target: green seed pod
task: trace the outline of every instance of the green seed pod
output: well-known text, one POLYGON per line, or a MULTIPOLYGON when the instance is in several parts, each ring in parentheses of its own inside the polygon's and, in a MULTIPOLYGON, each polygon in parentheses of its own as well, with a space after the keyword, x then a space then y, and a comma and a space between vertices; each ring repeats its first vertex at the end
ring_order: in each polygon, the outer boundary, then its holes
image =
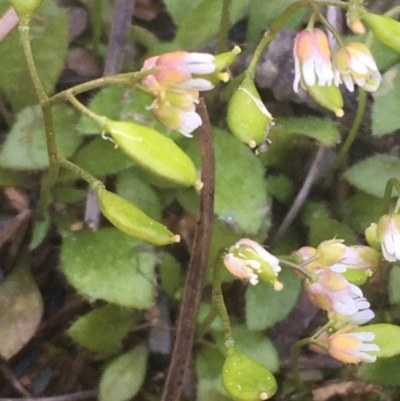
POLYGON ((266 400, 273 396, 277 390, 277 384, 275 379, 271 372, 262 365, 256 362, 244 354, 234 349, 227 357, 223 366, 222 377, 225 388, 231 397, 239 401, 253 401, 266 400))
POLYGON ((368 27, 372 32, 381 42, 399 52, 400 52, 400 23, 394 19, 369 12, 365 12, 362 17, 368 27))
POLYGON ((29 22, 32 18, 37 8, 39 7, 43 0, 9 0, 18 15, 19 18, 22 24, 28 24, 29 22))
POLYGON ((344 105, 342 96, 340 90, 337 86, 333 85, 327 86, 320 86, 316 84, 312 86, 306 86, 308 92, 313 99, 322 106, 334 112, 337 117, 341 117, 344 115, 343 106, 344 105))
POLYGON ((235 92, 231 98, 228 105, 227 120, 228 126, 233 135, 240 141, 247 144, 252 148, 261 145, 265 142, 270 129, 274 124, 272 116, 266 108, 260 97, 253 80, 246 76, 242 83, 235 92))
POLYGON ((179 235, 175 235, 160 223, 152 219, 139 209, 123 198, 105 189, 104 185, 100 185, 92 189, 98 194, 101 212, 115 227, 129 235, 155 245, 165 245, 175 243, 180 241, 179 235))
POLYGON ((138 163, 142 167, 154 174, 171 182, 184 186, 190 186, 195 185, 201 188, 201 184, 197 180, 197 174, 196 169, 192 161, 174 141, 162 134, 151 128, 126 121, 117 121, 107 120, 104 128, 111 136, 117 146, 125 153, 138 163))

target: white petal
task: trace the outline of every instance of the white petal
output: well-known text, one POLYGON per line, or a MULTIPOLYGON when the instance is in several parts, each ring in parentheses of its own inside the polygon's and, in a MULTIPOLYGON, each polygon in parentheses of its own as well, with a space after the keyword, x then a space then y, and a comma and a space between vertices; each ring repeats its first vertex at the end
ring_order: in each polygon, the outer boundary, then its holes
POLYGON ((308 60, 307 62, 303 63, 302 68, 302 75, 304 80, 307 85, 308 86, 312 86, 315 84, 316 80, 315 72, 314 68, 314 64, 313 60, 308 60))
POLYGON ((341 273, 346 272, 347 268, 344 264, 337 263, 329 267, 330 270, 337 273, 341 273))
POLYGON ((183 89, 192 90, 205 91, 210 90, 214 88, 214 86, 211 82, 206 79, 200 78, 197 78, 188 80, 176 85, 176 87, 183 89))
POLYGON ((184 112, 182 116, 182 120, 181 125, 179 128, 179 132, 188 137, 192 137, 191 133, 200 126, 202 125, 202 121, 199 115, 195 112, 184 112))
POLYGON ((342 79, 347 89, 351 92, 355 91, 354 90, 354 83, 352 77, 348 74, 344 75, 343 73, 342 75, 342 79))
POLYGON ((380 349, 378 345, 374 344, 362 344, 360 348, 361 351, 380 351, 380 349))
POLYGON ((358 356, 365 362, 367 362, 372 363, 376 361, 376 356, 372 356, 366 353, 362 352, 358 352, 357 355, 358 356))
POLYGON ((371 332, 358 332, 354 333, 349 333, 349 335, 361 341, 373 341, 375 338, 375 334, 371 332))
POLYGON ((356 58, 352 58, 350 62, 350 69, 357 73, 358 74, 362 75, 366 75, 367 74, 369 70, 367 66, 360 60, 356 58))

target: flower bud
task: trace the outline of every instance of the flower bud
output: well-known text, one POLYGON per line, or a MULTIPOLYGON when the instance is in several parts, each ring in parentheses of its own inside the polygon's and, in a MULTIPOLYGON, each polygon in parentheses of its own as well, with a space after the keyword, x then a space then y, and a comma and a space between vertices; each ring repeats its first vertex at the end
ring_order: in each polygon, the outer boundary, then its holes
POLYGON ((326 108, 334 112, 337 117, 343 117, 344 113, 343 108, 344 104, 342 95, 339 88, 334 85, 324 86, 320 86, 316 84, 311 86, 304 85, 306 89, 310 95, 317 103, 326 108))
POLYGON ((235 245, 230 248, 228 253, 224 256, 224 263, 227 269, 235 276, 241 279, 249 282, 253 285, 256 285, 260 279, 274 286, 274 290, 278 291, 282 290, 283 286, 278 280, 277 276, 281 269, 279 265, 279 260, 274 256, 268 252, 260 245, 251 239, 243 238, 235 243, 235 245))
POLYGON ((344 272, 340 274, 349 282, 354 285, 359 286, 363 285, 371 276, 371 272, 367 270, 367 271, 352 269, 348 269, 344 272))
POLYGON ((197 185, 197 174, 196 169, 191 159, 171 139, 151 128, 127 121, 117 121, 107 120, 104 128, 111 136, 116 145, 142 167, 154 174, 167 180, 183 186, 197 185))
POLYGON ((381 243, 381 247, 383 256, 386 260, 390 262, 395 262, 396 260, 400 260, 400 214, 387 214, 382 216, 378 223, 377 227, 377 231, 378 239, 381 243))
POLYGON ((244 354, 236 350, 232 350, 228 355, 223 366, 222 376, 224 387, 232 398, 239 401, 254 401, 267 400, 275 394, 277 390, 277 384, 275 379, 271 372, 264 366, 256 362, 244 354))
POLYGON ((17 13, 20 20, 22 24, 28 24, 29 22, 32 18, 35 12, 42 2, 44 0, 9 0, 12 5, 17 13))
POLYGON ((113 193, 106 190, 102 184, 92 189, 97 193, 99 198, 100 208, 103 214, 115 227, 129 235, 155 245, 166 245, 181 241, 179 235, 175 235, 163 225, 152 219, 139 209, 123 198, 113 193))
POLYGON ((369 12, 365 12, 362 17, 368 27, 372 32, 381 42, 399 52, 400 52, 400 23, 397 21, 391 18, 369 12))
POLYGON ((270 129, 274 124, 272 116, 266 108, 260 97, 252 78, 246 77, 231 98, 228 105, 227 120, 228 126, 233 135, 240 141, 253 148, 264 143, 268 134, 270 129))
POLYGON ((380 251, 381 249, 381 245, 379 240, 378 239, 377 228, 377 224, 375 223, 371 223, 371 224, 365 231, 365 236, 367 241, 370 246, 376 250, 380 251))

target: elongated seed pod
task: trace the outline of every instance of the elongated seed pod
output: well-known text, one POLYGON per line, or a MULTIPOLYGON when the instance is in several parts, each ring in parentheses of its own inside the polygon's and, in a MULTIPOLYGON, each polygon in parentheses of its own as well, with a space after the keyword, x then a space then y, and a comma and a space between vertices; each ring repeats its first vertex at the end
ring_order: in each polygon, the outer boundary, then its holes
POLYGON ((307 86, 307 90, 311 97, 318 103, 322 106, 334 112, 337 117, 341 117, 344 115, 343 106, 344 105, 342 96, 340 90, 337 86, 333 85, 327 86, 320 86, 316 84, 312 86, 307 86))
POLYGON ((179 235, 175 235, 162 224, 154 220, 132 204, 121 197, 105 189, 104 185, 93 189, 98 195, 100 203, 100 208, 103 214, 115 227, 129 235, 155 245, 166 245, 181 241, 179 235))
POLYGON ((399 52, 400 52, 400 23, 394 19, 369 12, 364 12, 362 18, 368 27, 372 32, 381 42, 399 52))
POLYGON ((197 184, 197 174, 196 169, 192 161, 174 141, 162 134, 151 128, 130 122, 126 121, 116 121, 108 120, 104 128, 111 136, 114 141, 122 150, 142 167, 154 174, 167 180, 183 186, 191 186, 197 184))

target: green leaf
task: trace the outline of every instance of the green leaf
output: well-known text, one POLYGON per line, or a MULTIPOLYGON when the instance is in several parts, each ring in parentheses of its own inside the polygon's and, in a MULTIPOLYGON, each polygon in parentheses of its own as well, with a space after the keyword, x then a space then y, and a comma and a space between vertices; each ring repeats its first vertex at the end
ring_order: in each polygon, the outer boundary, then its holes
POLYGON ((5 280, 0 283, 0 353, 1 357, 7 360, 17 353, 31 338, 34 334, 40 322, 43 311, 43 305, 40 292, 29 270, 27 258, 21 258, 18 264, 5 280))
POLYGON ((268 177, 267 181, 268 193, 279 201, 284 203, 289 201, 293 196, 293 184, 291 180, 287 177, 283 175, 274 176, 268 177))
MULTIPOLYGON (((54 90, 55 85, 64 66, 68 45, 68 26, 67 9, 58 7, 51 1, 45 1, 37 11, 30 25, 30 39, 35 63, 42 83, 46 92, 51 94, 54 90)), ((30 79, 19 36, 18 29, 14 29, 1 43, 0 50, 1 67, 0 72, 0 88, 16 112, 23 108, 37 103, 37 96, 30 79)), ((0 12, 2 13, 10 6, 8 1, 0 0, 0 12)), ((75 126, 69 126, 70 130, 75 126)))
POLYGON ((400 158, 393 156, 380 154, 371 157, 353 166, 345 172, 344 177, 351 184, 357 188, 369 194, 379 198, 383 197, 386 184, 391 177, 399 178, 400 174, 400 158))
POLYGON ((370 355, 375 355, 379 358, 389 358, 394 356, 400 354, 400 327, 395 325, 390 324, 380 323, 381 324, 368 325, 356 328, 351 331, 356 332, 371 332, 375 334, 375 338, 372 343, 377 344, 381 351, 369 351, 370 355))
MULTIPOLYGON (((162 133, 167 133, 171 130, 168 129, 155 118, 149 107, 153 103, 154 99, 151 95, 134 88, 128 88, 121 86, 113 86, 102 90, 90 102, 89 107, 92 111, 100 115, 103 115, 114 121, 125 120, 132 120, 139 124, 149 126, 162 133)), ((97 124, 96 124, 86 116, 82 115, 78 125, 80 132, 87 135, 100 134, 101 131, 97 124)))
POLYGON ((155 293, 154 276, 154 268, 156 260, 151 247, 125 234, 114 228, 103 228, 95 232, 88 230, 72 233, 64 239, 61 250, 61 262, 63 270, 68 280, 78 292, 92 300, 100 299, 123 306, 141 309, 149 308, 153 302, 155 293))
POLYGON ((78 318, 69 329, 68 333, 73 339, 77 343, 94 351, 102 352, 115 349, 120 343, 139 316, 137 311, 110 304, 101 308, 92 311, 85 315, 78 318))
POLYGON ((180 25, 181 23, 192 9, 196 7, 202 0, 192 0, 188 3, 187 0, 164 0, 165 5, 169 14, 170 14, 174 21, 176 25, 180 25))
POLYGON ((382 77, 382 81, 378 89, 374 94, 374 100, 372 112, 372 131, 373 135, 383 135, 391 133, 400 128, 400 115, 397 108, 398 94, 400 90, 400 65, 396 65, 396 66, 387 71, 382 77))
POLYGON ((116 358, 107 365, 101 377, 99 387, 99 401, 125 401, 129 400, 138 393, 144 381, 147 365, 148 351, 144 345, 138 345, 132 350, 116 358))
POLYGON ((232 401, 232 398, 228 396, 223 386, 222 378, 221 376, 215 379, 208 379, 200 378, 197 384, 197 401, 232 401))
POLYGON ((340 141, 340 128, 338 123, 333 120, 313 117, 294 117, 290 118, 275 118, 276 125, 272 129, 270 135, 284 136, 300 134, 317 140, 327 146, 333 147, 340 141))
POLYGON ((197 350, 196 355, 195 364, 196 374, 199 378, 208 379, 212 379, 217 378, 221 376, 222 368, 225 358, 224 354, 218 349, 207 346, 202 346, 197 350))
MULTIPOLYGON (((260 39, 262 33, 271 26, 271 25, 288 6, 297 0, 282 0, 278 1, 274 0, 251 0, 249 10, 249 15, 247 37, 246 45, 250 41, 250 46, 254 47, 260 39)), ((285 27, 295 28, 299 26, 301 23, 308 8, 305 8, 293 14, 285 21, 285 27)))
POLYGON ((375 384, 379 385, 388 386, 400 386, 400 355, 396 356, 391 358, 380 359, 378 358, 376 362, 372 363, 366 363, 362 364, 358 370, 358 376, 364 381, 375 384))
MULTIPOLYGON (((249 148, 235 139, 230 133, 214 128, 214 140, 216 163, 215 208, 215 213, 229 224, 248 234, 256 235, 265 221, 265 213, 269 201, 267 195, 266 182, 264 178, 264 169, 261 163, 249 148)), ((196 214, 198 206, 198 195, 195 190, 186 189, 177 191, 179 201, 191 214, 196 214)), ((198 138, 194 138, 181 144, 198 169, 200 169, 201 159, 198 138)))
MULTIPOLYGON (((42 113, 39 106, 28 107, 18 113, 17 118, 0 151, 0 167, 9 168, 19 170, 27 170, 42 169, 48 167, 48 160, 46 140, 42 113)), ((67 158, 71 156, 80 144, 83 138, 77 134, 75 128, 77 121, 77 114, 74 109, 65 105, 53 107, 57 147, 61 155, 67 158)))
POLYGON ((163 253, 161 262, 159 267, 160 277, 161 284, 164 291, 170 298, 175 299, 180 299, 182 294, 182 282, 181 267, 179 263, 171 254, 167 253, 163 253))
POLYGON ((3 186, 16 186, 20 187, 31 188, 33 184, 31 177, 28 181, 28 178, 26 174, 26 173, 0 168, 0 187, 3 186))
POLYGON ((373 222, 377 222, 381 216, 382 212, 382 202, 379 198, 365 193, 361 191, 356 191, 358 192, 349 198, 345 214, 346 220, 352 229, 353 228, 357 232, 363 234, 366 228, 373 222))
POLYGON ((388 293, 390 304, 395 304, 400 303, 400 290, 399 292, 400 284, 400 266, 396 265, 391 268, 389 275, 388 284, 388 293))
MULTIPOLYGON (((202 0, 199 4, 190 11, 180 25, 175 38, 175 42, 179 43, 181 47, 186 50, 193 50, 197 49, 217 35, 220 27, 222 7, 223 3, 219 0, 202 0)), ((232 0, 231 17, 231 21, 236 20, 247 4, 248 0, 232 0)))
POLYGON ((282 291, 277 292, 269 285, 264 282, 260 282, 255 286, 249 286, 246 292, 246 304, 245 308, 246 318, 246 324, 249 330, 257 331, 264 330, 273 326, 287 316, 295 305, 301 289, 301 281, 288 269, 284 268, 279 275, 279 280, 283 283, 284 287, 282 291))
MULTIPOLYGON (((133 165, 133 161, 120 150, 115 148, 115 146, 109 141, 99 138, 95 138, 87 144, 81 147, 72 158, 71 161, 79 166, 91 174, 98 177, 116 173, 133 165)), ((58 181, 62 182, 70 180, 74 180, 79 177, 71 171, 63 168, 60 173, 58 181)))
POLYGON ((128 170, 127 171, 123 171, 117 176, 116 189, 116 193, 126 199, 140 209, 149 216, 156 220, 160 221, 162 216, 162 210, 160 200, 155 190, 146 182, 138 178, 134 171, 128 170))
POLYGON ((310 226, 309 236, 309 240, 310 246, 316 247, 323 241, 335 238, 344 239, 347 245, 354 245, 358 244, 358 240, 355 234, 350 227, 345 224, 334 219, 329 218, 324 216, 320 216, 312 219, 310 226))

